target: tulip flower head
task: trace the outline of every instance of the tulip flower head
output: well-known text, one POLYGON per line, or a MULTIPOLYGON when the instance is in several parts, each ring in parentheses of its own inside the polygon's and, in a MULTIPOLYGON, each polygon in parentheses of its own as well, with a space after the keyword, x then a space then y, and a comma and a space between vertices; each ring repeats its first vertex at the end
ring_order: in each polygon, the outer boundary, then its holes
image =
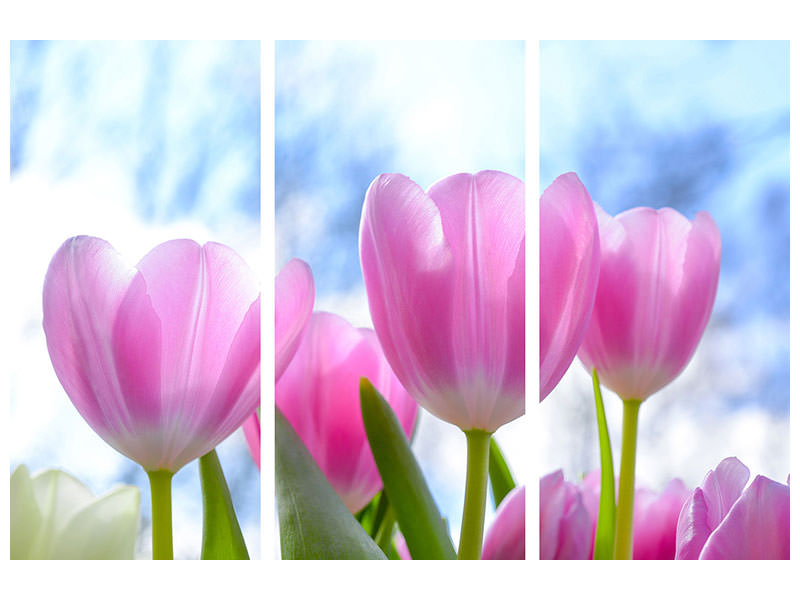
POLYGON ((725 459, 704 478, 702 485, 695 490, 683 506, 678 521, 676 559, 790 559, 790 525, 789 487, 760 475, 745 489, 750 476, 749 469, 736 458, 730 457, 725 459))
POLYGON ((625 400, 644 400, 670 382, 684 369, 694 352, 711 314, 720 272, 721 242, 718 228, 708 213, 700 211, 692 222, 673 209, 634 208, 612 218, 596 205, 601 249, 600 272, 593 312, 578 356, 588 370, 596 368, 601 382, 625 400))
POLYGON ((593 308, 599 273, 600 249, 597 221, 593 203, 587 191, 575 173, 567 173, 557 178, 545 191, 540 201, 540 401, 546 397, 560 380, 574 359, 585 333, 593 308))
POLYGON ((485 539, 481 559, 486 560, 525 560, 525 486, 516 488, 508 493, 497 508, 495 519, 488 531, 485 539))
POLYGON ((415 422, 417 406, 393 373, 382 352, 374 331, 355 328, 342 318, 331 313, 312 313, 295 355, 276 385, 276 404, 298 434, 325 475, 351 512, 356 513, 381 489, 382 483, 369 446, 361 415, 360 392, 360 379, 365 376, 385 398, 393 409, 404 431, 410 436, 415 422))
POLYGON ((190 240, 173 240, 155 247, 133 268, 128 268, 110 244, 98 238, 83 236, 67 239, 52 259, 45 279, 43 295, 44 330, 53 367, 68 396, 89 425, 110 445, 148 470, 174 473, 190 461, 211 451, 254 413, 259 401, 260 363, 260 296, 256 279, 242 259, 229 247, 211 242, 202 247, 190 240))
POLYGON ((436 416, 465 430, 493 431, 524 413, 524 184, 517 178, 498 171, 483 171, 474 175, 458 173, 433 185, 427 192, 407 177, 397 174, 378 175, 367 190, 360 228, 360 256, 372 320, 380 343, 395 374, 417 402, 436 416))

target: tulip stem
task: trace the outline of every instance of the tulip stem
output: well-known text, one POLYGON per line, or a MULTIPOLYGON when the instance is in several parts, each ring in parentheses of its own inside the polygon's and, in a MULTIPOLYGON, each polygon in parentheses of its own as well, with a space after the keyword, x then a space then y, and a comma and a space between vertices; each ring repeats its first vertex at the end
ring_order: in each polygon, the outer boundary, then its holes
POLYGON ((488 482, 491 433, 481 430, 471 430, 465 432, 467 440, 467 469, 464 506, 458 554, 458 560, 470 560, 479 559, 481 554, 488 482))
POLYGON ((614 558, 630 560, 632 556, 633 544, 633 522, 634 502, 635 468, 638 416, 639 409, 641 404, 641 400, 623 400, 623 421, 622 442, 616 527, 614 554, 614 558))
POLYGON ((395 512, 393 508, 390 504, 386 510, 374 540, 378 546, 388 557, 392 542, 394 530, 394 526, 396 522, 395 512))
POLYGON ((173 560, 172 520, 171 509, 171 481, 174 474, 165 470, 147 471, 150 483, 152 514, 152 536, 153 560, 173 560))

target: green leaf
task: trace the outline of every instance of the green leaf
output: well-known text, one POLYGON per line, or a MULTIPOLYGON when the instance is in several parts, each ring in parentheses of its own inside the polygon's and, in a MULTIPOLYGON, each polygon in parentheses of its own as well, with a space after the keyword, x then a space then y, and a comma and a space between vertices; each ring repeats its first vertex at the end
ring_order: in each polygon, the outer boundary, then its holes
POLYGON ((601 490, 595 540, 594 559, 601 560, 613 559, 616 521, 615 488, 615 478, 611 446, 605 414, 603 401, 596 369, 592 369, 592 374, 599 436, 601 467, 601 490))
POLYGON ((494 507, 496 508, 507 494, 516 487, 516 484, 502 452, 493 436, 490 441, 489 472, 494 507))
POLYGON ((456 559, 456 554, 445 525, 411 450, 404 432, 391 408, 366 378, 362 378, 360 384, 362 417, 370 446, 384 485, 384 491, 388 497, 412 557, 416 559, 456 559))
POLYGON ((282 559, 386 559, 386 557, 350 512, 325 477, 299 437, 284 416, 276 408, 275 415, 275 466, 276 488, 282 559))
POLYGON ((212 451, 199 458, 199 468, 203 501, 203 530, 201 559, 250 559, 236 515, 228 487, 216 451, 212 451))

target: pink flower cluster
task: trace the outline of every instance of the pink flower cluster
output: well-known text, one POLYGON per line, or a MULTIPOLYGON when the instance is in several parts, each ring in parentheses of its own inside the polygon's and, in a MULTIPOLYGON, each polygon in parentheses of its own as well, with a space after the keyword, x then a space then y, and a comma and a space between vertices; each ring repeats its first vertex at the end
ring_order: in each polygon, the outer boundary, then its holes
MULTIPOLYGON (((759 475, 744 489, 750 476, 749 471, 737 458, 725 458, 714 470, 708 472, 701 486, 690 492, 678 478, 671 480, 660 494, 642 487, 636 489, 633 558, 665 560, 680 559, 789 559, 789 487, 759 475)), ((592 559, 599 500, 599 471, 592 472, 578 484, 564 480, 563 473, 559 470, 540 478, 540 559, 592 559)))

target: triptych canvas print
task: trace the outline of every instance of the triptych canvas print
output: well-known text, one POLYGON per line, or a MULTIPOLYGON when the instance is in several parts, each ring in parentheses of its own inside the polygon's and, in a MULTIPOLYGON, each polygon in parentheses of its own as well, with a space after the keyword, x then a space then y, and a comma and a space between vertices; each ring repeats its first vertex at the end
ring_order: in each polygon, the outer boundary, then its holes
POLYGON ((10 42, 10 176, 8 185, 9 299, 9 559, 78 559, 677 560, 790 559, 789 41, 29 41, 10 42))

